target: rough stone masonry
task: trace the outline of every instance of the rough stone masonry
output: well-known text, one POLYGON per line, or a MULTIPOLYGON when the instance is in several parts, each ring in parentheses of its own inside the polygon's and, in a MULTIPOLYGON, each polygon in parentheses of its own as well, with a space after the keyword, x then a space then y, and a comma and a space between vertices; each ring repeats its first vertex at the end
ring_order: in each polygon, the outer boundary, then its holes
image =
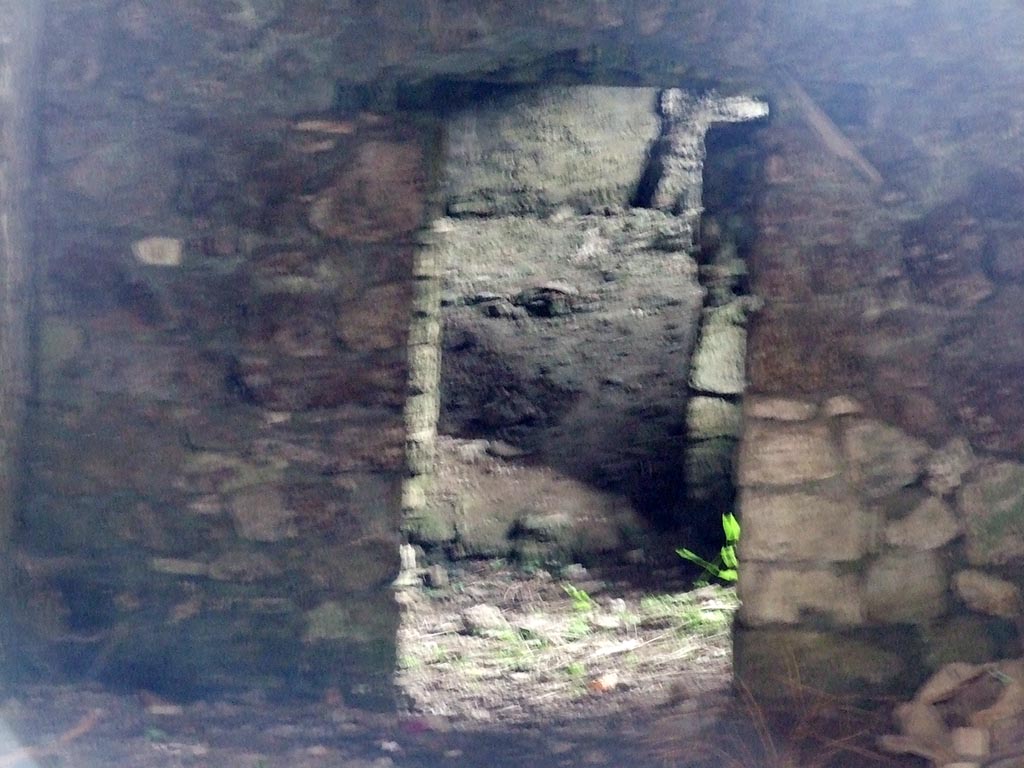
POLYGON ((1024 328, 1020 311, 1024 277, 1024 64, 1018 54, 1024 11, 1012 0, 832 3, 819 0, 582 0, 492 2, 92 0, 48 3, 45 24, 30 23, 33 3, 8 3, 0 22, 2 185, 0 383, 0 486, 19 478, 17 500, 3 492, 3 547, 15 549, 18 624, 42 667, 59 662, 85 676, 180 692, 226 685, 315 692, 334 687, 355 704, 387 703, 397 614, 388 586, 395 575, 404 459, 408 323, 418 231, 434 213, 439 121, 475 83, 579 82, 763 94, 774 117, 758 138, 757 227, 749 252, 749 289, 765 303, 750 321, 739 475, 744 522, 743 614, 736 635, 737 674, 766 690, 790 660, 808 668, 807 681, 861 693, 912 684, 948 658, 978 661, 1020 652, 1011 606, 1021 584, 1024 328), (32 78, 33 29, 40 30, 39 78, 32 78))

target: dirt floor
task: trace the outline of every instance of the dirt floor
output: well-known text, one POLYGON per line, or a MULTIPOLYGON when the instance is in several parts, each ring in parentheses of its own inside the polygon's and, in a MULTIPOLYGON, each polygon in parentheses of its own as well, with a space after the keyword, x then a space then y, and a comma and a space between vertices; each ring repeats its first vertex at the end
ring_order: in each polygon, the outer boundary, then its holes
POLYGON ((207 700, 180 705, 142 693, 123 695, 84 686, 37 686, 6 689, 0 696, 0 768, 132 766, 139 767, 256 768, 537 766, 786 767, 899 765, 869 752, 872 737, 885 723, 861 714, 851 720, 813 704, 780 731, 770 730, 771 714, 743 702, 731 693, 729 627, 736 600, 730 589, 715 587, 656 595, 608 584, 579 567, 558 575, 516 572, 493 564, 463 568, 444 588, 408 587, 398 592, 406 614, 399 660, 400 712, 380 715, 347 709, 339 698, 304 704, 271 702, 256 694, 239 699, 207 700), (794 735, 795 747, 787 746, 782 730, 794 735))

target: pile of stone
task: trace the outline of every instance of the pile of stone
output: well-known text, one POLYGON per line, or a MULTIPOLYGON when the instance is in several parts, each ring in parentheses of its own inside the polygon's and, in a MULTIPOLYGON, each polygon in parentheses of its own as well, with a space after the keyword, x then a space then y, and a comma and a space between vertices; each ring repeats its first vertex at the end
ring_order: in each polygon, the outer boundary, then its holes
POLYGON ((880 747, 890 753, 915 755, 926 758, 936 768, 1019 768, 1024 765, 1024 658, 983 664, 956 662, 945 665, 924 684, 913 700, 897 707, 895 714, 901 734, 881 736, 880 747))

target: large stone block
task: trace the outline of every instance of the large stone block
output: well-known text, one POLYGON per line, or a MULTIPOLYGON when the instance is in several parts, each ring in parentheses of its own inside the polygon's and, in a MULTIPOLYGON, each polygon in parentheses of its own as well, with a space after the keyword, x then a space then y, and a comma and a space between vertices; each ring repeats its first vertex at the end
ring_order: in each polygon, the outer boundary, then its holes
POLYGON ((895 427, 872 420, 865 420, 850 424, 843 432, 843 443, 845 454, 853 469, 853 478, 865 494, 876 499, 910 485, 920 478, 923 471, 923 461, 929 450, 925 443, 911 437, 895 427))
POLYGON ((907 550, 896 550, 880 557, 872 564, 867 573, 864 590, 864 604, 867 617, 872 621, 885 624, 898 623, 920 623, 944 614, 946 609, 949 580, 941 561, 934 552, 922 552, 907 550))
POLYGON ((743 535, 739 545, 741 559, 773 562, 806 561, 828 562, 857 560, 866 553, 874 525, 873 516, 862 508, 855 499, 841 493, 776 492, 745 488, 740 493, 740 510, 743 523, 743 535))
POLYGON ((739 454, 739 482, 740 486, 765 485, 790 485, 827 479, 838 475, 841 471, 839 455, 834 445, 828 426, 824 424, 792 424, 752 421, 747 423, 739 454))
POLYGON ((810 617, 822 618, 832 625, 858 625, 864 620, 859 578, 854 574, 841 575, 826 567, 792 565, 786 566, 756 562, 744 561, 741 565, 739 588, 741 603, 739 617, 746 626, 766 626, 784 624, 798 624, 810 617))
POLYGON ((936 549, 945 545, 961 534, 960 524, 949 505, 939 497, 930 496, 903 518, 891 521, 886 525, 884 536, 886 543, 892 546, 920 550, 936 549))
POLYGON ((979 470, 974 481, 966 484, 961 488, 958 497, 960 513, 966 533, 968 559, 974 565, 996 565, 1020 562, 1024 557, 1024 465, 1011 462, 986 464, 979 470))
POLYGON ((583 211, 598 210, 607 205, 623 208, 627 207, 645 167, 649 147, 659 134, 660 122, 655 111, 656 89, 593 87, 555 87, 519 95, 512 101, 481 104, 456 116, 449 124, 449 161, 447 189, 451 210, 457 214, 504 214, 543 210, 567 203, 583 211))

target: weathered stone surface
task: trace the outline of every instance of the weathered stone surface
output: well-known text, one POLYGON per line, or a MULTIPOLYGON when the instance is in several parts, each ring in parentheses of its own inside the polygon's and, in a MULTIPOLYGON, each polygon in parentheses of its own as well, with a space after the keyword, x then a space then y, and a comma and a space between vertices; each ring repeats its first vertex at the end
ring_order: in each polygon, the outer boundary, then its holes
POLYGON ((885 528, 884 535, 886 543, 892 546, 920 550, 927 550, 940 548, 961 534, 959 522, 950 507, 940 498, 932 496, 925 500, 905 517, 888 523, 885 528))
POLYGON ((684 468, 687 497, 691 503, 704 507, 731 506, 735 492, 733 481, 737 441, 731 438, 714 438, 689 444, 685 447, 684 468))
POLYGON ((1021 590, 1016 584, 990 575, 978 570, 964 570, 955 574, 953 581, 957 594, 971 610, 992 616, 1010 619, 1018 618, 1024 608, 1021 590))
POLYGON ((856 499, 840 495, 774 492, 745 488, 740 493, 740 511, 744 526, 739 548, 741 560, 785 562, 800 561, 828 562, 857 560, 865 554, 873 525, 872 516, 860 507, 856 499))
POLYGON ((921 476, 923 459, 928 452, 926 444, 907 435, 897 428, 875 421, 866 420, 848 425, 843 432, 843 443, 845 454, 852 467, 854 479, 866 495, 877 498, 914 483, 921 476))
POLYGON ((379 405, 400 408, 403 402, 407 367, 404 350, 395 349, 370 357, 356 353, 302 358, 294 362, 266 355, 248 354, 238 359, 237 370, 247 398, 266 407, 288 411, 299 411, 341 407, 347 404, 379 405))
POLYGON ((423 224, 425 178, 421 150, 416 144, 391 141, 373 141, 361 145, 356 152, 351 165, 330 188, 321 193, 310 208, 310 222, 315 229, 332 238, 344 238, 360 242, 377 242, 393 239, 412 232, 423 224))
POLYGON ((244 550, 233 550, 223 554, 209 564, 208 571, 210 577, 217 580, 245 583, 250 583, 278 576, 281 572, 281 567, 269 557, 259 552, 244 550))
POLYGON ((971 210, 959 200, 930 211, 921 221, 909 225, 905 238, 905 252, 913 289, 926 302, 957 309, 970 308, 993 293, 993 284, 980 268, 986 238, 971 210))
POLYGON ((793 425, 759 421, 749 421, 746 426, 739 454, 738 478, 740 486, 763 485, 788 485, 827 479, 838 475, 841 470, 840 459, 827 426, 822 424, 793 425))
POLYGON ((980 305, 969 321, 957 328, 954 335, 940 347, 933 363, 934 388, 941 404, 957 415, 963 424, 974 447, 991 451, 1019 453, 1024 447, 1024 419, 1019 418, 1024 409, 1024 392, 1015 385, 1024 370, 1024 322, 1020 308, 1024 299, 1024 286, 1012 284, 1003 287, 989 300, 980 305))
POLYGON ((884 623, 905 622, 922 622, 943 614, 946 609, 946 596, 948 588, 948 578, 940 560, 933 552, 921 552, 910 550, 897 550, 879 557, 868 569, 864 587, 864 607, 867 618, 873 621, 884 623))
POLYGON ((690 385, 695 391, 719 395, 737 395, 742 393, 746 386, 745 362, 747 341, 744 327, 726 323, 703 326, 698 345, 691 362, 690 385))
POLYGON ((745 415, 750 418, 758 419, 784 421, 806 421, 812 419, 818 411, 817 404, 801 400, 794 400, 778 397, 772 397, 752 395, 745 398, 743 406, 745 415))
POLYGON ((343 306, 339 312, 337 324, 337 335, 348 348, 359 351, 383 350, 403 346, 409 331, 411 320, 411 283, 403 283, 377 287, 369 290, 360 298, 343 306))
POLYGON ((784 393, 790 396, 814 395, 824 390, 849 390, 861 384, 864 371, 858 367, 858 350, 861 343, 861 309, 856 302, 833 300, 801 305, 776 306, 770 303, 753 317, 749 329, 749 352, 747 356, 747 377, 752 390, 765 393, 784 393))
POLYGON ((925 467, 925 486, 933 493, 937 495, 944 495, 960 487, 963 476, 973 468, 976 462, 974 454, 968 441, 962 438, 955 438, 941 448, 933 452, 926 462, 925 467))
POLYGON ((231 502, 231 512, 238 534, 245 539, 264 542, 273 542, 295 537, 297 533, 293 512, 285 506, 285 498, 275 486, 255 486, 235 494, 231 502))
POLYGON ((838 395, 830 398, 823 404, 822 410, 825 415, 832 418, 836 417, 857 415, 863 412, 863 406, 853 397, 846 395, 838 395))
POLYGON ((738 438, 741 431, 742 414, 740 406, 720 398, 702 397, 691 397, 687 407, 687 439, 692 440, 702 440, 719 437, 738 438))
POLYGON ((974 480, 962 486, 958 495, 959 510, 966 534, 968 560, 975 565, 993 565, 1013 563, 1024 558, 1024 465, 1010 462, 986 464, 979 469, 974 480))
POLYGON ((337 543, 319 547, 314 553, 292 552, 296 560, 292 568, 307 574, 309 582, 327 590, 330 594, 341 595, 353 594, 366 595, 390 585, 399 574, 399 546, 391 531, 386 531, 386 538, 355 541, 337 536, 337 543))
POLYGON ((779 624, 797 624, 809 616, 817 616, 837 625, 855 625, 862 622, 863 616, 859 578, 853 575, 842 576, 827 568, 797 567, 748 561, 743 562, 739 587, 741 602, 739 616, 744 625, 752 627, 779 624))
POLYGON ((450 210, 456 214, 504 214, 553 209, 565 203, 584 213, 607 206, 626 208, 642 175, 648 148, 659 132, 659 121, 654 111, 657 90, 646 89, 596 87, 574 88, 554 87, 508 101, 488 102, 457 115, 449 124, 449 161, 447 187, 450 210))

